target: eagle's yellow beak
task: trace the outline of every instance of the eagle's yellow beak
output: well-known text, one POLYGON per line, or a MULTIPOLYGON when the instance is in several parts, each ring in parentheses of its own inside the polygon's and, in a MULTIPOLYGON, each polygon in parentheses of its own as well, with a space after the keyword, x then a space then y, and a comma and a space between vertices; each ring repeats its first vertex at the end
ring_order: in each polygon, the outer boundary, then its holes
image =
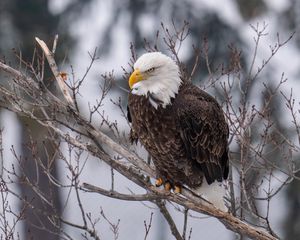
POLYGON ((129 79, 129 86, 131 90, 133 86, 133 85, 138 82, 142 80, 144 80, 144 76, 141 73, 139 69, 136 69, 131 75, 129 79))

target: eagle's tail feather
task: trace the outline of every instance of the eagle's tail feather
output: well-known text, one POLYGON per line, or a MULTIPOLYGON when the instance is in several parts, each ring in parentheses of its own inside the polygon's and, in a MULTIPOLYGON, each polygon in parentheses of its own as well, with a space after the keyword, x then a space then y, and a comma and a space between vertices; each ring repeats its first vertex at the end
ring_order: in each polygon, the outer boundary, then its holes
POLYGON ((202 197, 211 203, 217 208, 223 211, 227 212, 229 210, 228 209, 225 204, 224 199, 226 192, 225 188, 223 185, 223 183, 219 182, 216 181, 210 184, 209 185, 204 177, 202 185, 200 187, 193 189, 196 194, 202 197))

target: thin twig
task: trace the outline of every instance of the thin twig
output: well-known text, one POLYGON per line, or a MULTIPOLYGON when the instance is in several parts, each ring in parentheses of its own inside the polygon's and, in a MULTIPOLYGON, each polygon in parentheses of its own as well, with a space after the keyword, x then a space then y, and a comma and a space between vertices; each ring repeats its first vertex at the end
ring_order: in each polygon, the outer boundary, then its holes
POLYGON ((187 223, 188 217, 188 210, 190 209, 186 208, 184 210, 184 222, 183 229, 182 238, 185 240, 186 238, 187 223))

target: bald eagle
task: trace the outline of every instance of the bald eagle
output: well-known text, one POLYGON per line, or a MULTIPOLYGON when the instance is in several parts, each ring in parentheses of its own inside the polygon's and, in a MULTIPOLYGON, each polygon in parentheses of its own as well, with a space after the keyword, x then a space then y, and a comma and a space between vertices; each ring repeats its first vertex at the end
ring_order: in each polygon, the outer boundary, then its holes
POLYGON ((157 186, 164 184, 166 189, 173 188, 175 192, 180 192, 182 186, 186 186, 207 198, 212 203, 224 210, 224 204, 223 200, 224 190, 219 184, 228 177, 228 140, 229 130, 221 107, 212 96, 190 83, 181 79, 178 65, 169 57, 159 52, 144 53, 134 64, 134 70, 129 79, 130 92, 128 99, 128 119, 132 123, 131 136, 132 142, 140 141, 151 156, 157 172, 157 186))

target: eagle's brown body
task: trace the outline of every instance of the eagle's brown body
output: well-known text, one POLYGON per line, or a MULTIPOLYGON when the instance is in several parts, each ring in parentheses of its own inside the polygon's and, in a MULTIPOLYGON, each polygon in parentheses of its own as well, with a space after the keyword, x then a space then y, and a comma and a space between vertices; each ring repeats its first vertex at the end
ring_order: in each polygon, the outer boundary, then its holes
POLYGON ((228 154, 227 150, 228 128, 221 108, 213 97, 191 84, 183 84, 180 88, 177 94, 165 108, 158 106, 157 110, 150 102, 151 95, 145 96, 134 95, 130 93, 128 101, 129 117, 132 123, 131 139, 140 141, 152 157, 155 166, 157 170, 157 175, 165 181, 169 181, 173 185, 186 185, 192 188, 200 186, 205 175, 208 185, 216 180, 221 181, 227 178, 228 174, 228 154))

